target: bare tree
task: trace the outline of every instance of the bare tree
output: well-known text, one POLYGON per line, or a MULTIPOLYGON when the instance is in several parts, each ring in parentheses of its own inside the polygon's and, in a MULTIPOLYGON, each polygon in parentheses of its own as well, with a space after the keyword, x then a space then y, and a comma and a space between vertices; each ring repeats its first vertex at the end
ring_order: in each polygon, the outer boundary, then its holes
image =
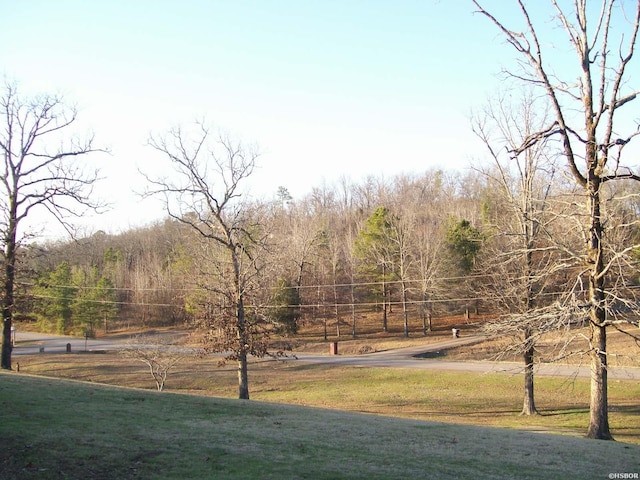
POLYGON ((412 270, 414 258, 411 246, 414 240, 413 235, 416 229, 415 218, 410 214, 413 212, 407 211, 404 215, 394 214, 390 215, 390 231, 389 240, 392 245, 391 263, 389 267, 397 280, 400 290, 400 296, 403 314, 403 333, 405 337, 409 337, 409 294, 410 272, 412 270))
POLYGON ((354 238, 356 229, 355 225, 350 225, 350 228, 345 233, 345 239, 342 245, 342 252, 345 269, 345 273, 348 279, 349 287, 349 299, 352 328, 352 337, 353 339, 357 338, 358 333, 357 326, 357 316, 356 312, 357 300, 356 290, 358 270, 358 258, 355 252, 355 242, 354 238))
POLYGON ((434 307, 434 302, 446 297, 446 289, 442 280, 445 263, 445 253, 444 236, 441 222, 433 218, 421 218, 416 226, 415 243, 415 273, 420 297, 419 308, 422 324, 423 336, 432 331, 432 318, 434 307))
POLYGON ((97 210, 101 206, 90 198, 92 188, 98 177, 98 170, 86 169, 86 165, 78 162, 79 158, 100 150, 93 148, 93 136, 83 140, 76 138, 66 141, 63 136, 77 120, 77 110, 66 106, 61 96, 47 95, 28 97, 20 95, 15 85, 5 81, 3 94, 0 98, 0 115, 2 126, 0 133, 0 151, 3 157, 3 168, 0 177, 3 193, 0 200, 0 232, 3 250, 3 266, 2 305, 3 327, 1 368, 11 369, 11 333, 14 311, 14 293, 18 252, 20 247, 29 236, 21 227, 29 215, 39 210, 49 214, 71 233, 70 217, 80 215, 87 209, 97 210))
MULTIPOLYGON (((445 199, 443 184, 443 172, 439 170, 429 170, 420 176, 402 175, 393 178, 394 193, 391 205, 396 214, 391 221, 396 233, 393 238, 397 246, 397 269, 400 289, 405 295, 406 303, 418 303, 423 335, 432 330, 432 315, 436 301, 442 299, 449 290, 444 284, 444 267, 448 257, 444 243, 444 232, 442 226, 449 210, 455 202, 452 198, 445 199)), ((408 311, 403 304, 403 313, 408 311)))
POLYGON ((621 163, 624 150, 640 132, 637 127, 624 120, 622 108, 636 99, 640 91, 631 87, 629 73, 640 25, 640 2, 617 2, 613 0, 602 0, 597 8, 594 1, 576 0, 568 7, 561 6, 557 0, 549 0, 554 20, 566 34, 566 41, 573 49, 575 54, 572 64, 556 49, 556 65, 549 51, 555 47, 541 36, 544 20, 535 18, 523 0, 515 0, 522 22, 520 26, 510 24, 516 17, 503 21, 483 7, 475 0, 471 0, 480 13, 496 26, 519 56, 521 70, 508 72, 513 77, 543 90, 551 106, 553 120, 543 128, 530 134, 512 153, 517 155, 550 138, 558 138, 568 171, 583 192, 585 200, 583 212, 576 212, 576 218, 582 217, 585 247, 582 260, 587 267, 582 271, 580 284, 587 285, 585 297, 590 327, 591 375, 590 420, 587 434, 590 438, 611 439, 608 416, 607 381, 607 329, 613 322, 606 308, 616 296, 608 279, 616 275, 615 266, 621 256, 608 248, 603 219, 603 188, 606 183, 624 180, 640 180, 632 168, 621 163))
POLYGON ((186 348, 178 346, 176 338, 154 335, 141 335, 133 338, 120 353, 125 357, 144 363, 147 366, 159 392, 163 390, 165 386, 167 377, 171 369, 178 365, 183 359, 189 355, 189 351, 186 348))
POLYGON ((252 282, 259 270, 260 249, 264 247, 266 236, 247 202, 242 201, 240 187, 253 171, 258 154, 223 135, 214 135, 204 123, 198 122, 194 131, 189 133, 175 127, 164 137, 150 137, 149 144, 169 159, 173 170, 171 175, 159 178, 146 177, 152 186, 147 194, 163 196, 169 216, 191 228, 204 240, 200 247, 203 255, 197 258, 200 272, 207 274, 197 280, 202 294, 202 307, 198 313, 210 351, 230 352, 226 358, 236 361, 238 366, 239 398, 249 399, 247 358, 249 354, 260 357, 268 353, 264 338, 257 329, 257 324, 248 318, 246 299, 252 282))
POLYGON ((279 265, 283 271, 278 274, 291 279, 299 293, 306 282, 312 266, 318 255, 318 249, 324 238, 318 233, 322 231, 318 217, 311 214, 304 204, 298 203, 288 200, 288 208, 281 207, 275 212, 274 219, 273 234, 279 239, 279 244, 274 252, 275 263, 279 265))
POLYGON ((555 247, 549 235, 554 217, 550 211, 550 196, 556 173, 556 165, 546 142, 541 142, 517 156, 509 155, 533 132, 547 123, 547 109, 527 91, 515 104, 503 96, 495 99, 472 122, 474 131, 487 148, 491 161, 491 168, 477 168, 487 180, 491 195, 488 199, 488 207, 484 221, 489 237, 484 249, 482 268, 487 280, 480 284, 480 289, 501 314, 498 320, 484 325, 486 331, 491 335, 513 335, 517 340, 504 353, 512 352, 522 355, 524 362, 524 397, 522 415, 538 414, 535 404, 534 387, 534 359, 538 337, 544 333, 541 327, 558 326, 538 321, 545 317, 535 310, 547 310, 554 299, 549 294, 559 267, 555 247))

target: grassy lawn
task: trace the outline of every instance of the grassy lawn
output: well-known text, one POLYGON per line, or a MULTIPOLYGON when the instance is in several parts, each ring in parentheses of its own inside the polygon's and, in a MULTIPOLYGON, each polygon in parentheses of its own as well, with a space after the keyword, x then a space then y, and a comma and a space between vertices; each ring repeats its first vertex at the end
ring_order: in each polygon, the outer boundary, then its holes
MULTIPOLYGON (((280 478, 285 479, 364 478, 609 478, 608 473, 640 471, 640 382, 609 380, 610 426, 617 443, 583 440, 588 422, 589 384, 587 379, 536 377, 536 403, 542 415, 521 417, 522 377, 518 375, 316 365, 256 360, 249 367, 251 402, 238 402, 235 365, 219 368, 214 358, 187 358, 169 373, 165 392, 158 394, 146 366, 113 352, 17 356, 21 373, 78 380, 89 383, 64 382, 7 373, 0 374, 0 400, 3 410, 0 426, 6 447, 0 457, 0 479, 61 478, 280 478), (107 388, 101 383, 134 388, 107 388)), ((372 334, 354 340, 340 339, 340 354, 355 354, 417 345, 450 338, 449 324, 428 337, 372 334)), ((447 351, 446 359, 474 360, 491 358, 504 347, 499 340, 447 351)), ((328 344, 312 334, 296 337, 297 350, 327 353, 328 344)), ((616 340, 628 354, 623 364, 637 364, 637 346, 620 344, 624 337, 616 340)))
MULTIPOLYGON (((638 472, 640 446, 616 442, 601 442, 566 436, 387 417, 289 405, 123 388, 0 372, 1 436, 4 448, 0 451, 0 479, 90 478, 95 479, 159 478, 302 479, 390 479, 425 478, 492 479, 607 478, 611 472, 638 472)), ((308 380, 288 389, 254 375, 254 397, 280 401, 275 391, 300 401, 296 392, 310 391, 318 404, 338 402, 342 396, 348 406, 361 406, 368 391, 374 400, 370 403, 408 412, 405 396, 423 380, 416 372, 373 371, 340 369, 332 383, 326 373, 316 376, 311 369, 299 373, 308 380), (379 383, 387 383, 398 390, 398 397, 385 398, 379 383), (348 393, 351 385, 360 393, 348 393)), ((455 400, 457 392, 478 387, 462 374, 447 381, 443 376, 420 388, 421 397, 428 390, 447 387, 439 396, 453 400, 451 409, 479 413, 478 408, 502 410, 508 417, 515 418, 518 402, 491 407, 487 397, 468 407, 463 399, 455 400)), ((435 397, 411 408, 419 413, 445 411, 435 397)), ((487 392, 498 389, 491 382, 487 392)), ((574 408, 568 399, 567 408, 574 408)))
MULTIPOLYGON (((539 376, 536 380, 536 403, 542 415, 524 417, 519 415, 522 407, 522 377, 518 375, 380 368, 342 367, 266 361, 257 361, 250 365, 250 392, 253 400, 309 406, 422 420, 557 433, 576 436, 583 436, 588 425, 589 379, 570 379, 539 376)), ((21 372, 139 388, 154 389, 155 385, 145 366, 113 353, 99 354, 73 354, 20 356, 21 372)), ((237 398, 237 379, 234 365, 219 369, 215 359, 192 358, 180 364, 168 376, 166 390, 170 392, 232 398, 237 398)), ((610 423, 613 435, 620 442, 640 444, 640 382, 609 380, 610 423)))

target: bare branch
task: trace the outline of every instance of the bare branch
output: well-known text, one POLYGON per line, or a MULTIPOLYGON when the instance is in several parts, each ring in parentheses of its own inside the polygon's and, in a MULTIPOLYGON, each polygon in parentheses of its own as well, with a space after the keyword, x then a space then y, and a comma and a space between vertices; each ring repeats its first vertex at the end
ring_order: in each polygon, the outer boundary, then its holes
POLYGON ((177 338, 168 337, 159 335, 146 334, 133 337, 128 343, 125 348, 120 351, 122 356, 144 363, 148 368, 158 391, 163 391, 166 384, 166 380, 170 371, 187 357, 196 354, 189 349, 177 345, 177 338))
POLYGON ((16 270, 16 253, 23 239, 29 237, 29 233, 20 231, 24 221, 35 209, 41 208, 48 212, 71 234, 71 226, 67 219, 85 209, 99 210, 103 205, 92 198, 92 187, 98 179, 98 171, 86 169, 78 162, 90 154, 105 151, 93 146, 93 136, 84 141, 74 140, 65 142, 62 135, 77 119, 76 109, 66 107, 60 97, 48 95, 26 98, 20 96, 15 85, 5 82, 3 94, 0 98, 0 116, 4 125, 0 135, 0 154, 2 161, 0 176, 0 187, 3 191, 0 203, 0 239, 4 252, 3 319, 2 368, 11 368, 10 328, 12 323, 14 303, 14 285, 16 270), (48 150, 56 143, 60 145, 56 152, 48 150))
POLYGON ((143 173, 150 186, 145 195, 157 195, 163 197, 169 216, 191 228, 205 240, 200 247, 203 252, 198 268, 203 275, 193 275, 199 294, 194 303, 197 312, 196 319, 208 351, 225 352, 225 358, 238 361, 239 373, 239 398, 248 399, 247 355, 262 356, 267 354, 268 335, 260 321, 251 319, 245 309, 245 300, 251 289, 250 284, 260 270, 258 253, 263 249, 266 239, 248 201, 242 199, 241 187, 253 171, 259 154, 222 134, 212 135, 208 126, 199 120, 192 130, 186 131, 178 127, 171 129, 166 136, 150 136, 149 145, 169 160, 174 174, 169 177, 154 177, 143 173))

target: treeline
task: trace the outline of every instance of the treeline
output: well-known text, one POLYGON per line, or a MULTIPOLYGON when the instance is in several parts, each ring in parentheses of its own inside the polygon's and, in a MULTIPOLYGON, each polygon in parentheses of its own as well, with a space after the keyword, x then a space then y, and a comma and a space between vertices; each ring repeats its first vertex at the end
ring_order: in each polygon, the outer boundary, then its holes
MULTIPOLYGON (((527 297, 514 287, 514 281, 526 273, 507 260, 518 258, 518 235, 510 200, 490 181, 492 176, 475 171, 465 173, 431 170, 419 175, 401 175, 388 179, 370 177, 356 184, 345 179, 336 185, 314 188, 306 197, 294 200, 283 186, 269 200, 242 202, 242 211, 251 213, 251 228, 258 232, 264 247, 252 253, 252 272, 243 288, 248 316, 266 321, 284 333, 295 333, 300 322, 313 322, 328 335, 358 335, 358 320, 364 312, 378 312, 381 332, 388 329, 387 317, 390 311, 402 312, 405 336, 411 331, 429 332, 437 315, 479 311, 496 314, 514 310, 527 297)), ((220 254, 193 229, 177 220, 168 220, 115 235, 98 232, 86 238, 43 245, 33 244, 22 252, 17 310, 17 319, 36 323, 43 330, 76 334, 119 328, 182 325, 203 315, 201 305, 207 303, 211 315, 234 306, 215 293, 224 291, 231 278, 215 259, 220 254)), ((559 268, 568 249, 579 250, 584 243, 579 230, 568 228, 562 207, 582 200, 573 191, 554 183, 553 198, 546 199, 545 234, 536 236, 536 245, 528 247, 540 281, 534 301, 540 306, 558 299, 578 273, 575 265, 559 268), (549 264, 549 270, 543 276, 540 265, 549 264)), ((623 202, 629 216, 638 212, 632 195, 623 202)), ((636 283, 634 268, 625 273, 628 286, 636 283)))

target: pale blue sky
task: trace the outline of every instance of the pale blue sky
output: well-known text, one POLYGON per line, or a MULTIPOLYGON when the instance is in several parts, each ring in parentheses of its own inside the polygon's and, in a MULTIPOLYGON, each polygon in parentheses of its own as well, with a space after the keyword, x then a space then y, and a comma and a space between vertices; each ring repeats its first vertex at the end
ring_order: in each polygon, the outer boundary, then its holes
POLYGON ((102 171, 109 178, 97 191, 115 202, 115 211, 94 224, 110 233, 165 216, 155 203, 141 203, 131 192, 142 185, 136 169, 152 170, 159 160, 154 151, 144 146, 150 132, 162 132, 172 125, 203 117, 248 143, 256 143, 263 154, 251 184, 254 195, 271 197, 282 184, 297 198, 323 183, 333 184, 343 175, 356 181, 368 175, 389 177, 400 172, 420 172, 435 166, 461 169, 485 153, 470 132, 469 115, 500 87, 499 70, 514 57, 490 23, 473 12, 470 0, 376 0, 272 1, 59 0, 1 1, 0 71, 19 82, 23 89, 62 93, 80 108, 82 122, 94 130, 98 141, 113 150, 102 171))

